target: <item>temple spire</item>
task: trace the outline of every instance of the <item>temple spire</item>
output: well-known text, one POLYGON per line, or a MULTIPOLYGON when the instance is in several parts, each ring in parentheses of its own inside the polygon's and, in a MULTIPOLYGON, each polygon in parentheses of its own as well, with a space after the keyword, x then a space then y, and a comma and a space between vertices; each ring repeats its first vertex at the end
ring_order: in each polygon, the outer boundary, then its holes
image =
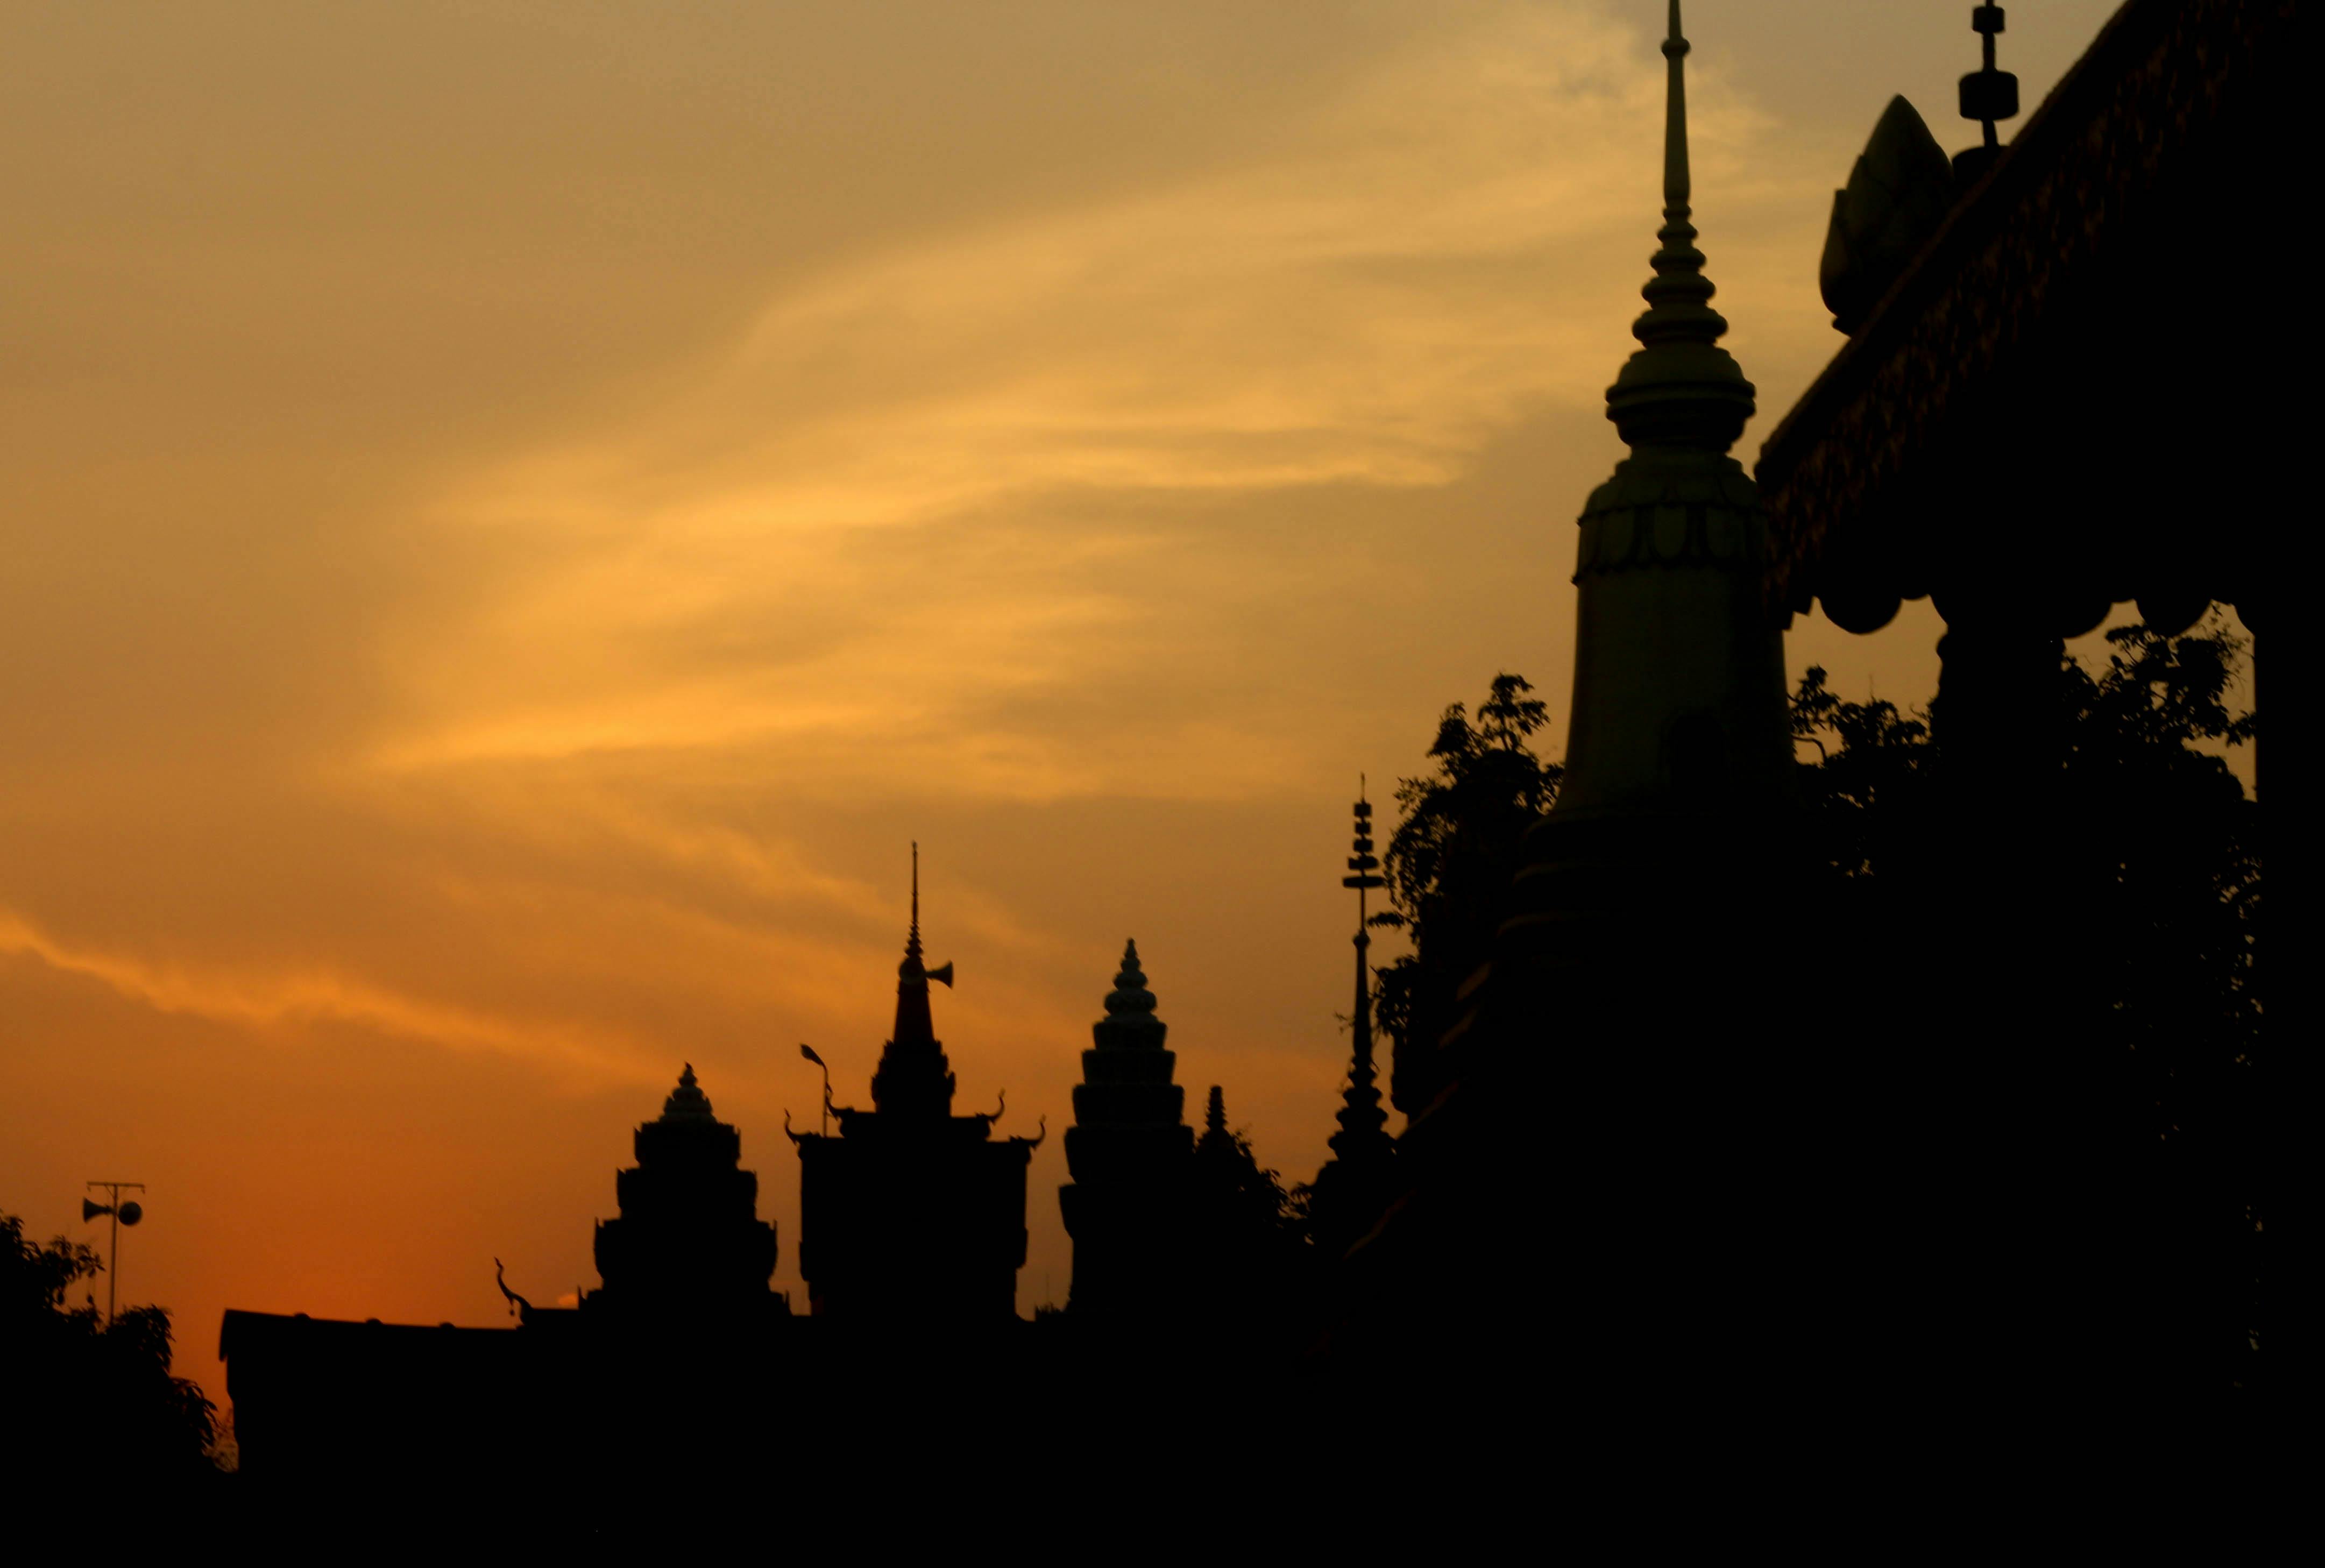
POLYGON ((1692 224, 1683 60, 1691 47, 1681 32, 1679 0, 1671 0, 1669 33, 1662 46, 1668 71, 1664 157, 1663 226, 1658 231, 1660 247, 1650 261, 1656 274, 1641 291, 1651 308, 1635 321, 1633 334, 1645 344, 1671 341, 1713 343, 1727 330, 1727 322, 1707 304, 1716 290, 1703 272, 1706 257, 1695 246, 1698 232, 1692 224))
POLYGON ((899 1108, 938 1109, 949 1113, 953 1082, 934 1032, 930 1000, 930 981, 952 986, 954 967, 949 963, 933 970, 927 968, 920 928, 919 862, 917 841, 912 844, 911 914, 903 958, 899 965, 894 1024, 873 1084, 875 1102, 885 1109, 893 1099, 899 1108))
POLYGON ((919 959, 923 952, 920 930, 920 902, 918 847, 915 840, 911 845, 911 887, 910 921, 907 947, 908 960, 919 959))
POLYGON ((1709 303, 1717 290, 1705 273, 1706 257, 1695 244, 1699 232, 1692 223, 1684 61, 1690 47, 1682 33, 1679 0, 1671 0, 1667 35, 1661 47, 1668 63, 1664 139, 1663 223, 1650 264, 1655 274, 1641 290, 1649 308, 1634 321, 1633 334, 1641 344, 1607 394, 1608 411, 1626 442, 1709 447, 1724 451, 1735 441, 1753 410, 1753 389, 1729 355, 1717 347, 1728 324, 1709 303))
POLYGON ((1371 808, 1360 774, 1360 798, 1353 806, 1352 853, 1347 862, 1351 874, 1342 878, 1342 885, 1358 895, 1357 925, 1353 940, 1356 951, 1352 1059, 1343 1108, 1337 1117, 1342 1130, 1330 1139, 1330 1146, 1339 1157, 1363 1157, 1376 1152, 1375 1145, 1386 1145, 1385 1113, 1380 1109, 1372 1041, 1367 892, 1385 886, 1372 837, 1371 808))

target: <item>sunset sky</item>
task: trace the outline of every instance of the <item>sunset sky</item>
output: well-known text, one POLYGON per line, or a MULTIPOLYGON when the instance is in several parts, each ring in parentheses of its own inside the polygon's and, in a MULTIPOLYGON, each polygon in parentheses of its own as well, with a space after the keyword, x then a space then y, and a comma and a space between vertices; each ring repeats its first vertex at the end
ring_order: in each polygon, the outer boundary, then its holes
MULTIPOLYGON (((1058 1132, 1125 936, 1137 937, 1191 1104, 1216 1081, 1266 1163, 1303 1180, 1321 1160, 1346 1054, 1353 906, 1338 884, 1355 783, 1420 772, 1439 709, 1514 669, 1542 688, 1563 747, 1575 513, 1622 451, 1603 415, 1658 225, 1663 0, 1021 0, 450 5, 11 5, 0 9, 0 1208, 76 1237, 85 1179, 144 1180, 151 1219, 124 1243, 125 1296, 176 1309, 182 1367, 224 1399, 213 1350, 223 1307, 484 1324, 505 1322, 491 1260, 540 1303, 597 1283, 588 1248, 630 1138, 690 1060, 755 1169, 796 1300, 797 1168, 781 1118, 815 1119, 818 1047, 842 1103, 866 1103, 904 928, 909 841, 922 843, 930 956, 959 964, 936 1013, 969 1112, 1009 1097, 1003 1132, 1051 1131, 1033 1163, 1022 1311, 1067 1292, 1058 1132)), ((1743 460, 1839 346, 1815 283, 1831 195, 1892 93, 1912 97, 1949 149, 1977 136, 1953 115, 1954 79, 1978 63, 1966 0, 1694 0, 1688 7, 1697 223, 1760 407, 1743 460)), ((1803 620, 1787 647, 1850 696, 1929 697, 1938 624, 1924 604, 1869 640, 1803 620)), ((2106 20, 2107 0, 2019 0, 2001 47, 2031 109, 2106 20)))

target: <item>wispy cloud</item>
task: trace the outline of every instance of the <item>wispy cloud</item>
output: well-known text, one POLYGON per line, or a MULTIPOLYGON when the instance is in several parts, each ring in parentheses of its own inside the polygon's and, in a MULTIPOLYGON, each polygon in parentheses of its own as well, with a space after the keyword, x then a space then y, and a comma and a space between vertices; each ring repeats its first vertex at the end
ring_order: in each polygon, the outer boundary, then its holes
MULTIPOLYGON (((1079 738, 1009 728, 1005 698, 1126 672, 1174 629, 1160 591, 1191 586, 1183 551, 1203 552, 1198 597, 1223 584, 1253 592, 1334 567, 1339 539, 1316 536, 1302 559, 1263 555, 1189 522, 1218 500, 1339 485, 1408 490, 1449 484, 1522 408, 1594 404, 1612 367, 1604 311, 1575 311, 1561 292, 1624 298, 1648 243, 1659 78, 1634 69, 1636 38, 1587 12, 1485 7, 1422 51, 1390 56, 1228 165, 1024 217, 938 232, 784 288, 733 343, 660 384, 674 390, 625 419, 514 455, 442 497, 435 516, 449 548, 488 537, 524 571, 456 625, 433 618, 394 639, 387 658, 414 697, 372 760, 393 770, 629 750, 801 747, 855 792, 958 791, 1035 800, 1122 787, 1136 770, 1093 764, 1079 738)), ((1108 743, 1132 756, 1163 747, 1237 759, 1246 788, 1272 777, 1259 715, 1212 708, 1191 729, 1176 714, 1125 715, 1108 743)), ((1758 123, 1729 100, 1707 93, 1706 177, 1744 154, 1758 123)))
POLYGON ((32 958, 60 972, 93 979, 125 997, 159 1011, 263 1030, 287 1025, 337 1023, 463 1051, 492 1051, 574 1068, 617 1081, 636 1076, 629 1065, 635 1053, 599 1032, 563 1024, 528 1024, 414 997, 329 971, 243 971, 160 962, 58 941, 18 913, 0 908, 0 952, 32 958))

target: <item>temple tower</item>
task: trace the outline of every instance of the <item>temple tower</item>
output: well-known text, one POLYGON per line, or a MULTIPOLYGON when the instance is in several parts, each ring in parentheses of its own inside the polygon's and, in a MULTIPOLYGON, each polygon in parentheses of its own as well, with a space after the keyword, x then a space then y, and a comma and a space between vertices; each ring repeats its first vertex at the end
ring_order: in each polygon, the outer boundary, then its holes
POLYGON ((1663 223, 1632 354, 1607 394, 1607 414, 1630 450, 1579 515, 1573 678, 1565 778, 1554 809, 1528 835, 1490 965, 1464 986, 1465 1012, 1440 1041, 1432 1080, 1447 1085, 1399 1139, 1406 1190, 1374 1256, 1384 1313, 1401 1315, 1429 1376, 1504 1379, 1554 1344, 1653 1343, 1656 1377, 1726 1376, 1705 1369, 1766 1366, 1766 1350, 1737 1346, 1767 1329, 1795 1229, 1810 1209, 1785 1170, 1810 1145, 1782 1121, 1800 1105, 1787 1091, 1814 1060, 1804 1051, 1765 1048, 1795 1026, 1777 983, 1799 932, 1789 811, 1792 765, 1780 622, 1762 596, 1765 524, 1753 482, 1728 452, 1755 408, 1754 389, 1728 352, 1691 218, 1682 32, 1677 0, 1669 8, 1663 223), (1562 1318, 1553 1341, 1540 1313, 1548 1276, 1562 1318))
POLYGON ((1082 1053, 1083 1081, 1073 1091, 1075 1121, 1064 1136, 1070 1181, 1060 1190, 1061 1214, 1074 1247, 1070 1309, 1079 1316, 1144 1316, 1164 1310, 1183 1284, 1186 1268, 1186 1186, 1193 1148, 1192 1131, 1183 1121, 1183 1089, 1172 1081, 1176 1056, 1163 1046, 1168 1026, 1158 1018, 1134 941, 1127 944, 1113 989, 1104 1000, 1106 1016, 1092 1025, 1093 1048, 1082 1053))
POLYGON ((929 983, 952 984, 952 965, 927 969, 920 931, 916 845, 911 926, 898 975, 894 1024, 872 1081, 873 1109, 832 1108, 840 1130, 833 1137, 792 1133, 802 1161, 801 1266, 815 1315, 840 1320, 975 1328, 1014 1320, 1016 1273, 1026 1257, 1026 1170, 1038 1137, 992 1139, 991 1126, 1000 1115, 951 1115, 956 1081, 933 1027, 929 983))
POLYGON ((733 1126, 718 1121, 690 1064, 685 1067, 659 1118, 638 1126, 633 1137, 637 1165, 616 1173, 618 1218, 598 1222, 593 1242, 596 1263, 605 1285, 585 1303, 594 1312, 627 1317, 729 1316, 765 1311, 774 1304, 767 1284, 776 1264, 776 1229, 755 1217, 756 1174, 739 1166, 739 1134, 733 1126))

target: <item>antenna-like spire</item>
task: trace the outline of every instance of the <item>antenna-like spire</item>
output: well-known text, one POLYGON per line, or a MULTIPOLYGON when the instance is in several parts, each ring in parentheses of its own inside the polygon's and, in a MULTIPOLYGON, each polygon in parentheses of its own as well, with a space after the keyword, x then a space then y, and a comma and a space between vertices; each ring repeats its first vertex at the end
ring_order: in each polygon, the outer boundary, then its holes
POLYGON ((917 953, 921 947, 919 922, 920 910, 919 860, 917 841, 913 840, 911 847, 911 912, 908 947, 917 953))

